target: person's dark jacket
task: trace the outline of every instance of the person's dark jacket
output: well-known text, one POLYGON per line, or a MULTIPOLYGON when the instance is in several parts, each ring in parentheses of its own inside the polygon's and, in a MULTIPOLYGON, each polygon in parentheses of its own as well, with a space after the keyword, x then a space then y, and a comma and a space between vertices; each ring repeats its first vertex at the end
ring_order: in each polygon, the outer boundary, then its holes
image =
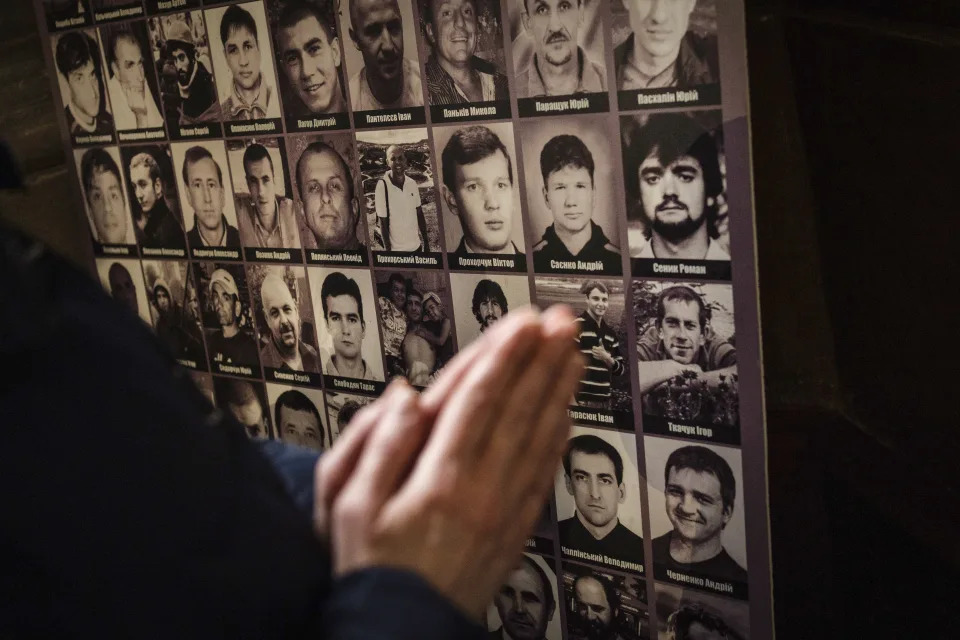
POLYGON ((151 212, 146 214, 147 222, 141 234, 141 245, 150 248, 172 248, 185 249, 185 244, 183 228, 163 197, 159 197, 151 212))
MULTIPOLYGON (((313 460, 281 465, 281 476, 232 418, 214 409, 139 318, 108 297, 89 276, 55 257, 37 243, 0 228, 0 386, 3 444, 0 448, 0 477, 4 486, 0 504, 0 638, 299 638, 348 640, 482 638, 484 633, 417 576, 399 570, 367 569, 333 580, 328 552, 319 542, 304 511, 312 500, 307 496, 291 497, 291 486, 310 486, 313 460)), ((270 443, 276 461, 279 443, 270 443)))

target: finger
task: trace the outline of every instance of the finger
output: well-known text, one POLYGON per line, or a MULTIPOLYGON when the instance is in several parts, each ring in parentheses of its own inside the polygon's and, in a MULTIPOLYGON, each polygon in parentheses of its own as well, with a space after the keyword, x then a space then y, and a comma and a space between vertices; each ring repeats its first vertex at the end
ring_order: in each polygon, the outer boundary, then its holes
POLYGON ((518 474, 523 469, 529 473, 536 473, 542 467, 530 465, 545 447, 549 446, 555 438, 556 421, 566 412, 570 391, 579 379, 582 368, 582 360, 573 343, 561 333, 556 333, 552 339, 545 342, 538 358, 533 360, 525 378, 517 384, 491 434, 490 447, 484 454, 481 468, 491 479, 496 487, 505 483, 504 491, 523 491, 524 482, 517 482, 518 474))
POLYGON ((394 395, 387 411, 369 437, 359 460, 356 473, 351 476, 341 495, 342 499, 354 506, 361 505, 367 513, 377 513, 411 468, 429 433, 429 422, 425 420, 417 400, 419 395, 410 386, 403 384, 394 395))
POLYGON ((529 322, 532 317, 537 317, 536 313, 528 307, 511 312, 492 328, 490 332, 472 343, 465 349, 460 351, 457 355, 443 370, 442 374, 436 382, 423 392, 421 399, 421 408, 426 413, 435 415, 446 401, 451 392, 462 382, 464 377, 476 362, 478 358, 490 348, 490 343, 504 334, 508 334, 517 327, 529 322))
POLYGON ((470 461, 475 464, 488 434, 487 430, 491 417, 506 390, 514 385, 525 364, 541 341, 541 323, 535 315, 525 314, 499 332, 499 322, 487 337, 480 338, 486 347, 448 396, 437 416, 432 436, 421 460, 425 465, 440 464, 447 460, 470 461))
POLYGON ((318 460, 315 470, 314 527, 323 539, 329 534, 329 510, 356 466, 358 459, 370 433, 388 409, 390 399, 396 390, 396 384, 391 384, 380 398, 359 411, 349 425, 349 429, 339 438, 334 446, 318 460))
POLYGON ((552 483, 557 464, 566 447, 570 428, 570 420, 567 413, 568 400, 578 384, 583 371, 583 364, 578 354, 565 364, 562 374, 555 378, 556 382, 539 406, 537 420, 531 428, 533 436, 518 449, 512 466, 504 469, 504 476, 510 480, 503 485, 503 503, 506 508, 518 508, 527 492, 546 491, 552 483))

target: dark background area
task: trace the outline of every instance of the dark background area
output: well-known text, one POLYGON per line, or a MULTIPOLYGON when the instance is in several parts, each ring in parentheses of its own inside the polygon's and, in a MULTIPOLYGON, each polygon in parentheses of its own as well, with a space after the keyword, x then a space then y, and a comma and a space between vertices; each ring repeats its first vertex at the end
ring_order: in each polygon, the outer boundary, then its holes
MULTIPOLYGON (((958 478, 960 412, 952 388, 960 357, 956 335, 960 215, 960 124, 960 4, 952 0, 746 0, 754 176, 768 429, 771 517, 777 634, 779 638, 954 638, 960 595, 960 482, 958 478)), ((89 264, 91 250, 83 216, 71 214, 74 200, 31 1, 6 2, 0 20, 0 85, 6 90, 0 116, 0 133, 18 157, 28 188, 21 192, 0 192, 0 217, 40 238, 78 264, 89 264)))

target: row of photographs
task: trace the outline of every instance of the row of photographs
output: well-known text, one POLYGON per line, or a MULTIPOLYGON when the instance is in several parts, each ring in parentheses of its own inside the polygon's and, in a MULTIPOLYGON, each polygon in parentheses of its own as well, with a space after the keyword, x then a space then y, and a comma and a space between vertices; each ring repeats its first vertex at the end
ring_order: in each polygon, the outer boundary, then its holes
POLYGON ((655 583, 656 632, 651 625, 646 582, 636 576, 616 574, 564 561, 558 571, 552 558, 528 552, 508 577, 486 613, 490 640, 645 640, 655 638, 661 640, 702 639, 745 640, 749 638, 749 605, 745 602, 665 583, 655 583), (566 623, 566 636, 561 632, 562 620, 566 623))
MULTIPOLYGON (((95 143, 117 131, 162 136, 165 124, 172 138, 211 134, 225 124, 228 134, 258 128, 280 132, 283 124, 294 130, 349 127, 351 110, 357 127, 395 123, 424 124, 428 104, 432 121, 511 118, 511 94, 517 98, 519 116, 608 111, 610 87, 615 87, 620 110, 720 104, 716 0, 573 2, 569 0, 506 0, 504 13, 500 0, 342 0, 260 0, 131 20, 145 14, 141 0, 96 0, 91 12, 88 0, 44 0, 50 29, 77 28, 51 38, 64 103, 75 144, 95 143), (103 26, 87 29, 95 17, 103 26)), ((147 0, 152 9, 187 9, 199 6, 199 0, 147 0)))
POLYGON ((570 415, 581 423, 607 426, 629 432, 634 430, 633 386, 638 394, 645 432, 738 446, 740 439, 738 371, 732 289, 730 284, 671 281, 634 280, 631 285, 632 309, 628 309, 622 280, 607 278, 538 277, 531 283, 527 276, 419 271, 355 269, 335 267, 199 262, 143 260, 101 257, 96 262, 102 284, 112 296, 151 325, 182 365, 197 370, 337 390, 379 393, 390 379, 401 376, 417 387, 429 386, 455 354, 512 310, 533 304, 543 307, 565 303, 576 313, 577 341, 588 363, 570 415))
POLYGON ((92 236, 100 255, 132 256, 169 257, 304 263, 370 265, 394 267, 443 268, 445 255, 450 270, 527 272, 528 255, 536 273, 622 274, 624 235, 633 275, 728 280, 730 276, 730 237, 720 111, 712 110, 622 116, 619 154, 609 135, 607 117, 581 116, 567 118, 561 134, 550 120, 530 121, 515 129, 511 122, 251 138, 75 149, 75 165, 92 236))
MULTIPOLYGON (((628 619, 639 633, 647 622, 645 576, 650 565, 656 581, 668 592, 676 592, 671 600, 694 599, 728 613, 745 610, 748 598, 744 519, 741 508, 743 497, 740 451, 729 447, 694 444, 675 439, 648 436, 643 439, 647 479, 642 478, 637 462, 636 436, 603 428, 575 426, 555 482, 554 501, 549 503, 528 547, 554 562, 557 547, 565 566, 577 572, 567 578, 568 597, 583 601, 601 596, 598 586, 606 585, 607 609, 616 610, 624 593, 630 593, 640 606, 628 619), (647 529, 652 537, 650 563, 645 563, 641 493, 644 484, 650 509, 647 529), (581 583, 577 576, 592 576, 596 583, 581 583)), ((366 396, 194 373, 196 382, 214 404, 240 421, 252 438, 273 438, 323 451, 348 429, 351 418, 374 399, 366 396)), ((495 622, 542 633, 555 612, 543 593, 547 574, 528 564, 532 556, 511 575, 496 601, 495 622)), ((572 634, 583 622, 625 623, 595 615, 580 621, 567 610, 567 627, 572 634)), ((509 637, 545 637, 540 635, 513 635, 509 637)), ((594 631, 609 630, 608 625, 594 631)))

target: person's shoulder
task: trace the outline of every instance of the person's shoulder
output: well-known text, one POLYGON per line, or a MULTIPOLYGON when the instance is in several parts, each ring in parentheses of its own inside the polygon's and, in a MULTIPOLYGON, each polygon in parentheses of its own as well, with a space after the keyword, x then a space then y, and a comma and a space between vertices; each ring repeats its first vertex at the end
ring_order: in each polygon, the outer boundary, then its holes
POLYGON ((574 515, 566 519, 558 521, 558 531, 561 537, 562 538, 566 537, 575 529, 577 522, 577 518, 575 514, 574 515))
POLYGON ((226 246, 231 247, 237 247, 241 246, 240 236, 237 228, 231 225, 227 221, 226 226, 227 231, 226 238, 226 246))
POLYGON ((614 56, 615 65, 618 69, 626 62, 634 43, 635 37, 632 31, 629 36, 620 44, 615 47, 614 56))
POLYGON ((655 562, 662 563, 666 561, 669 556, 669 550, 672 534, 672 530, 660 536, 653 538, 651 542, 654 560, 655 562))
POLYGON ((616 529, 619 537, 621 541, 631 544, 642 544, 643 540, 642 537, 626 526, 619 520, 616 529))

